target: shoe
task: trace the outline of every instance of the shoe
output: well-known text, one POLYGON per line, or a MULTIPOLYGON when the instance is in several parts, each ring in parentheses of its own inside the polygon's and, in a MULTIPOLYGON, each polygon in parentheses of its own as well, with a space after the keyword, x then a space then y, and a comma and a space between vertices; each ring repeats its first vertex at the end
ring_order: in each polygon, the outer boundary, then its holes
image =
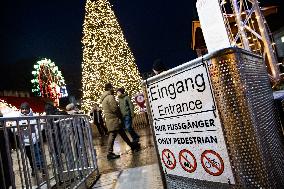
POLYGON ((132 145, 131 150, 135 152, 139 152, 137 151, 141 150, 141 145, 138 143, 133 142, 132 145))
POLYGON ((120 158, 120 155, 117 155, 113 153, 110 153, 107 155, 107 159, 110 160, 120 158))

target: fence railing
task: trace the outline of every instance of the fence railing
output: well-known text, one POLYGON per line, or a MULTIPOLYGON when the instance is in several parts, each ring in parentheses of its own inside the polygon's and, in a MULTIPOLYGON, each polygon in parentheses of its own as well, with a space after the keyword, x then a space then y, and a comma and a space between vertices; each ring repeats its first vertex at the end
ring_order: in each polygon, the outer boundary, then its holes
POLYGON ((89 121, 85 115, 74 115, 70 116, 44 116, 22 117, 0 118, 1 125, 0 128, 0 176, 2 176, 2 181, 0 178, 0 188, 9 188, 10 185, 13 188, 50 188, 54 187, 58 188, 86 188, 89 183, 89 176, 93 178, 99 175, 95 151, 93 145, 89 121))

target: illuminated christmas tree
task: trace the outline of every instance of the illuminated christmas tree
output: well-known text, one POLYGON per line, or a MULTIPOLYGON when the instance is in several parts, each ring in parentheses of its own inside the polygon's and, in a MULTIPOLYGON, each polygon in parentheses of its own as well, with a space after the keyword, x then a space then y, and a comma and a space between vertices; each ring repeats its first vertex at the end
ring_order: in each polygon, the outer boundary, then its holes
POLYGON ((87 0, 85 10, 85 18, 83 26, 83 37, 82 41, 83 45, 82 83, 83 91, 83 102, 82 106, 83 110, 90 111, 94 103, 100 103, 100 97, 104 89, 104 83, 111 82, 115 88, 118 87, 124 87, 131 97, 141 91, 141 78, 136 65, 134 57, 123 35, 123 33, 120 27, 113 11, 112 11, 110 3, 106 0, 87 0))

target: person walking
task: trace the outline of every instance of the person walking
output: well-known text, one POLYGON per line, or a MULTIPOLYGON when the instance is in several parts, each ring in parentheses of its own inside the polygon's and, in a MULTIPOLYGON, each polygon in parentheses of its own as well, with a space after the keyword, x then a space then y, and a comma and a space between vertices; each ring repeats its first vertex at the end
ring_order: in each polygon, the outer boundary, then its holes
MULTIPOLYGON (((42 174, 45 175, 45 172, 43 166, 43 160, 42 153, 40 148, 39 133, 41 130, 41 125, 37 124, 36 120, 30 120, 28 125, 27 120, 23 119, 19 121, 19 124, 21 128, 21 132, 18 132, 18 134, 21 139, 20 141, 22 142, 25 148, 25 152, 28 158, 30 165, 32 169, 32 176, 35 176, 36 172, 35 172, 37 169, 42 171, 42 174), (32 155, 34 152, 35 160, 35 168, 32 159, 32 155), (30 138, 29 134, 30 136, 29 128, 27 127, 31 127, 31 141, 30 138), (32 149, 34 150, 32 153, 32 149), (33 145, 33 147, 30 146, 33 145)), ((21 103, 19 117, 32 116, 33 116, 33 112, 30 106, 27 102, 21 103)), ((15 128, 14 131, 17 132, 17 128, 15 128)))
POLYGON ((132 120, 134 116, 134 106, 130 98, 124 88, 118 88, 117 90, 117 94, 119 102, 119 106, 122 116, 125 129, 128 131, 132 138, 133 142, 139 142, 139 140, 140 136, 135 132, 132 126, 132 120))
POLYGON ((119 158, 120 156, 113 153, 113 146, 116 137, 118 133, 126 143, 130 146, 132 150, 139 150, 140 148, 140 144, 136 142, 131 142, 123 129, 122 125, 121 124, 121 118, 122 118, 120 110, 114 96, 114 91, 113 87, 111 83, 106 83, 105 86, 105 90, 102 95, 101 98, 102 108, 104 112, 106 121, 106 125, 108 129, 109 133, 108 142, 108 150, 107 159, 109 160, 119 158))
POLYGON ((95 104, 91 113, 90 112, 91 117, 92 115, 94 126, 95 124, 101 136, 107 135, 108 131, 104 124, 104 123, 102 115, 102 111, 99 107, 98 104, 95 104))

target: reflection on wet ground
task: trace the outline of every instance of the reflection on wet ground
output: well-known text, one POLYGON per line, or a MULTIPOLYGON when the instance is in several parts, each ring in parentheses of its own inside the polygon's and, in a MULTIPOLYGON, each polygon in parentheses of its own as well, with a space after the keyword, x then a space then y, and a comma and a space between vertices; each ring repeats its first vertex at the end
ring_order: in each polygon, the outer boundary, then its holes
POLYGON ((94 144, 96 151, 99 170, 101 175, 98 181, 94 184, 92 188, 99 189, 145 189, 143 188, 159 189, 163 188, 160 174, 158 164, 156 153, 154 146, 152 134, 150 128, 144 128, 137 131, 140 136, 141 151, 136 152, 132 152, 127 144, 118 136, 115 142, 114 149, 114 153, 122 155, 119 159, 109 161, 106 157, 107 155, 107 137, 94 137, 94 144))
POLYGON ((158 162, 157 159, 156 152, 154 148, 153 138, 151 132, 149 128, 145 128, 137 131, 139 133, 140 137, 141 150, 137 152, 132 152, 127 144, 122 140, 120 136, 117 137, 115 142, 114 149, 114 153, 122 155, 119 159, 109 161, 106 157, 107 153, 107 137, 94 137, 94 145, 96 150, 99 170, 101 174, 113 172, 123 170, 130 168, 139 167, 154 164, 158 162))

